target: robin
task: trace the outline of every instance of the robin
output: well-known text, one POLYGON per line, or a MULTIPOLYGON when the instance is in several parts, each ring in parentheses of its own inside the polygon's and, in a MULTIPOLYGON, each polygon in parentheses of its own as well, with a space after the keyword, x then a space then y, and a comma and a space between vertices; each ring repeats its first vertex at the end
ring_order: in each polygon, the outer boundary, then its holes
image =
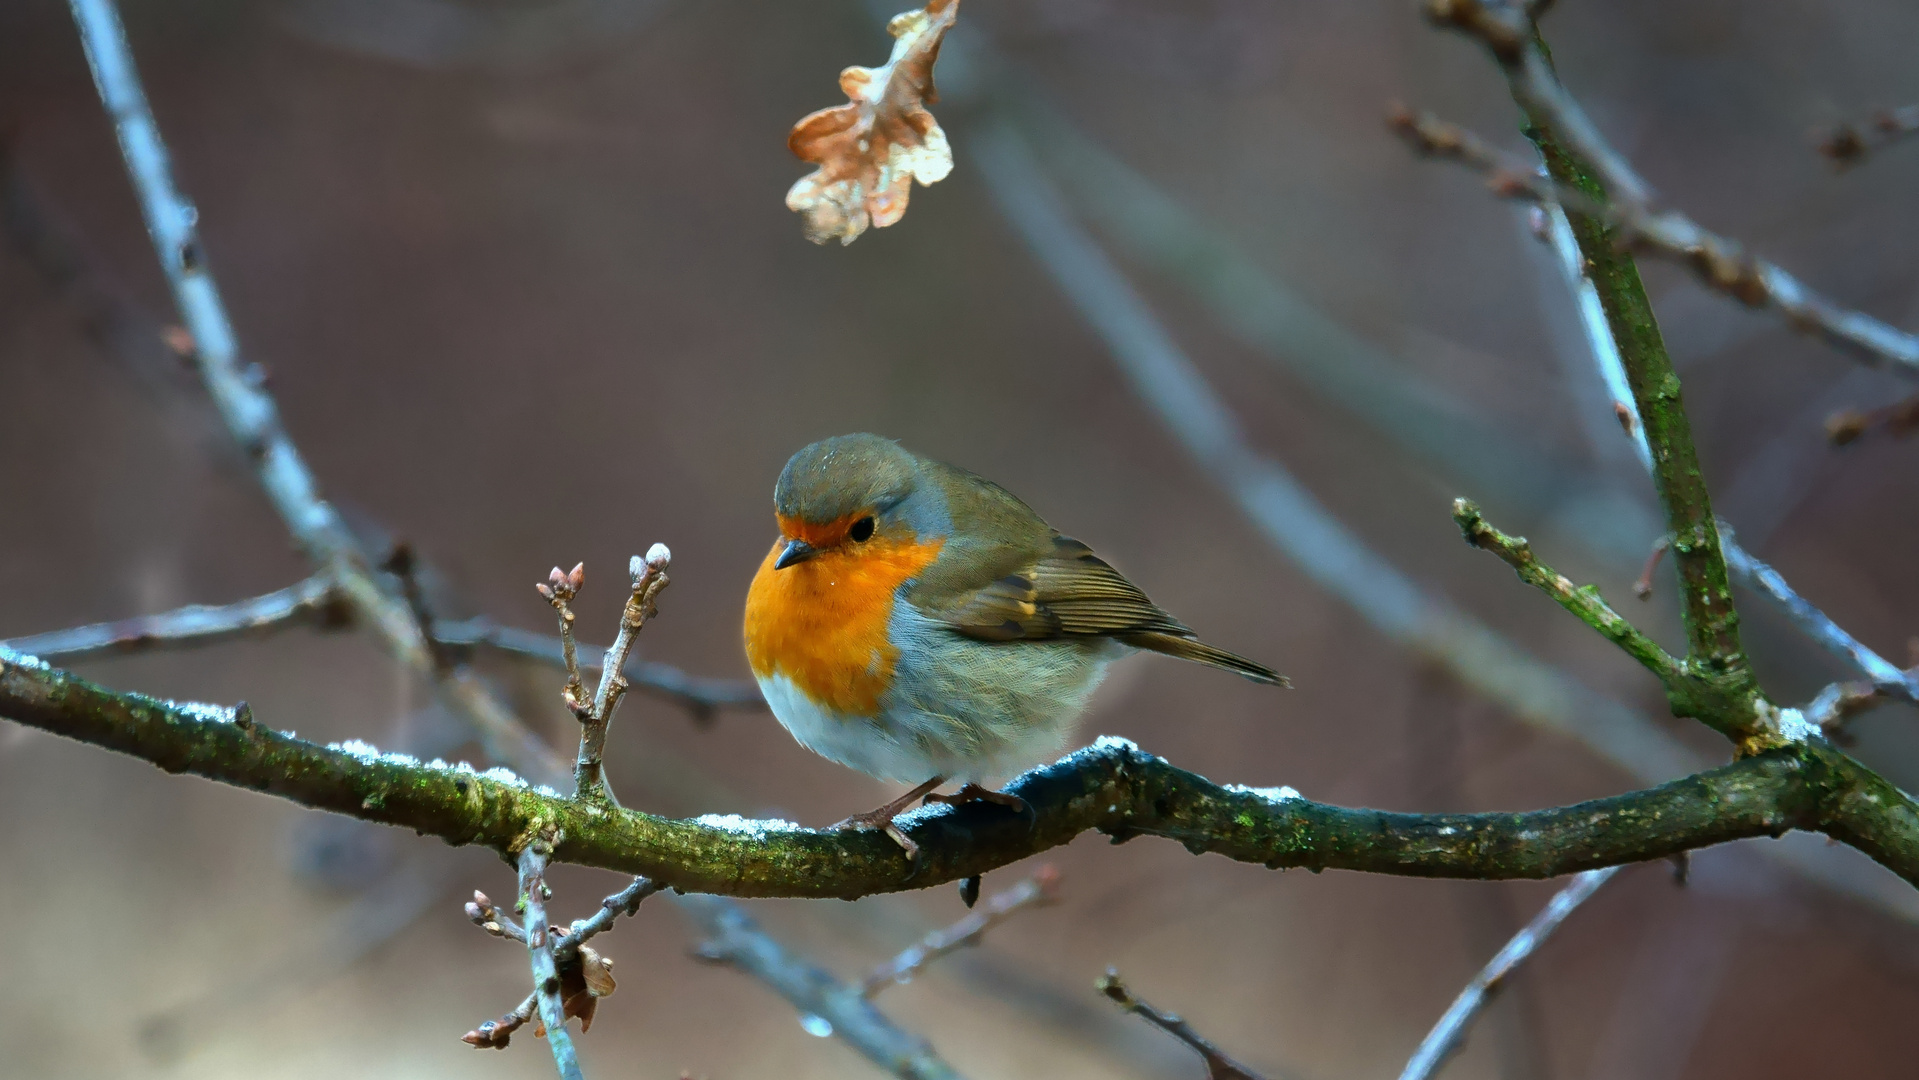
POLYGON ((776 718, 802 745, 827 758, 882 779, 918 783, 902 797, 836 827, 883 829, 916 861, 918 848, 892 821, 914 801, 991 801, 1026 811, 1021 800, 981 785, 1057 756, 1110 662, 1140 649, 1216 666, 1264 684, 1290 686, 1284 675, 1203 642, 1087 546, 1054 530, 1025 503, 994 483, 958 468, 923 458, 880 436, 854 433, 813 443, 792 456, 777 481, 773 499, 781 534, 758 569, 747 598, 743 634, 750 666, 776 718), (953 796, 932 793, 949 779, 964 784, 953 796))

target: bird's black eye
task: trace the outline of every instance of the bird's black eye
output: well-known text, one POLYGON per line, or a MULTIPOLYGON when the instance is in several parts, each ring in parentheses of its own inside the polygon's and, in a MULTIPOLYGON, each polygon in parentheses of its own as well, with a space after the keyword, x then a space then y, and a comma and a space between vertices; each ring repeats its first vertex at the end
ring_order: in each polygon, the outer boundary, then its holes
POLYGON ((847 535, 855 542, 864 542, 871 538, 875 530, 875 519, 870 515, 859 518, 851 526, 847 535))

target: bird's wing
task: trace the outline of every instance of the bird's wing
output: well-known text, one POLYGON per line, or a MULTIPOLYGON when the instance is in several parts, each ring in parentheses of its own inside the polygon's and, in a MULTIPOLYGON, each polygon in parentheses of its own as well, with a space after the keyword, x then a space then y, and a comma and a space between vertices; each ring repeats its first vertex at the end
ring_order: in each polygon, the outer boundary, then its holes
POLYGON ((1051 550, 1032 563, 943 605, 935 616, 964 635, 988 641, 1038 640, 1080 635, 1120 636, 1135 634, 1167 634, 1190 637, 1191 631, 1151 601, 1141 590, 1083 544, 1070 538, 1054 535, 1051 550))
POLYGON ((1050 551, 1032 563, 961 596, 933 614, 957 632, 979 640, 999 642, 1042 640, 1089 636, 1111 638, 1135 648, 1153 651, 1232 671, 1258 682, 1286 686, 1291 682, 1269 667, 1199 641, 1193 631, 1153 603, 1143 592, 1081 542, 1054 533, 1050 551))

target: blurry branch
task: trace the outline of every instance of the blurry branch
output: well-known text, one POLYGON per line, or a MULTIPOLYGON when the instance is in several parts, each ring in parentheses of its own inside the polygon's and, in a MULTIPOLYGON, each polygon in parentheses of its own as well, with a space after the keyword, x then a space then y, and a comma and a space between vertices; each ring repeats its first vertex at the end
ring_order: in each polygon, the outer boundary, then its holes
POLYGON ((1828 439, 1835 445, 1848 445, 1876 430, 1881 430, 1894 438, 1904 438, 1919 430, 1919 396, 1912 396, 1889 405, 1867 410, 1846 410, 1834 413, 1825 421, 1828 439))
MULTIPOLYGON (((657 694, 686 708, 698 720, 705 721, 716 710, 724 708, 764 708, 764 699, 756 685, 746 680, 695 677, 671 665, 630 658, 623 669, 626 680, 634 687, 657 694)), ((483 648, 565 669, 562 643, 557 637, 539 634, 496 623, 485 616, 456 620, 441 620, 434 625, 433 636, 444 645, 457 648, 483 648)), ((591 657, 606 650, 580 642, 576 648, 588 658, 580 666, 581 671, 599 672, 602 666, 591 657)))
POLYGON ((1584 872, 1554 895, 1547 905, 1493 957, 1462 991, 1414 1053, 1400 1075, 1400 1080, 1429 1080, 1460 1047, 1469 1028, 1506 979, 1542 945, 1574 911, 1617 875, 1619 868, 1614 867, 1584 872))
POLYGON ((526 920, 524 938, 528 952, 538 1013, 561 1080, 584 1080, 566 1025, 566 1007, 561 992, 561 981, 554 955, 545 907, 548 891, 544 881, 549 847, 547 838, 537 838, 526 844, 518 857, 520 898, 526 920))
POLYGON ((1110 968, 1096 984, 1096 989, 1128 1012, 1134 1014, 1188 1046, 1200 1055, 1206 1067, 1208 1080, 1264 1080, 1261 1076, 1230 1058, 1194 1030, 1188 1022, 1176 1015, 1163 1012, 1134 996, 1122 981, 1117 969, 1110 968))
POLYGON ((1817 144, 1818 151, 1832 161, 1836 168, 1843 170, 1860 163, 1870 154, 1901 140, 1919 133, 1919 104, 1911 104, 1900 108, 1880 110, 1863 123, 1847 122, 1836 125, 1821 136, 1817 144))
MULTIPOLYGON (((324 578, 314 577, 279 591, 225 605, 188 605, 171 611, 3 640, 0 646, 64 664, 104 655, 125 655, 161 649, 192 648, 304 625, 328 630, 348 628, 353 623, 338 594, 324 578)), ((672 665, 629 658, 623 672, 630 685, 675 702, 703 723, 721 708, 764 708, 764 699, 756 686, 749 681, 692 676, 672 665)), ((433 620, 430 640, 456 657, 482 647, 508 656, 565 667, 560 639, 499 624, 484 616, 453 620, 433 620)), ((580 670, 598 672, 602 665, 590 659, 580 670)), ((606 651, 580 645, 589 654, 606 651)))
POLYGON ((1182 287, 1214 313, 1233 334, 1302 383, 1423 463, 1439 463, 1460 486, 1495 494, 1501 505, 1525 508, 1551 522, 1561 532, 1615 561, 1636 557, 1659 524, 1636 495, 1609 476, 1515 437, 1480 417, 1469 403, 1423 376, 1405 361, 1352 332, 1250 256, 1230 234, 1206 222, 1086 135, 1046 100, 1044 89, 1028 81, 976 34, 955 33, 945 49, 949 98, 959 102, 973 86, 986 93, 991 117, 1019 129, 1025 143, 1080 211, 1126 255, 1182 287))
POLYGON ((1487 144, 1471 132, 1429 114, 1396 106, 1389 114, 1390 125, 1421 153, 1458 162, 1485 175, 1495 195, 1538 203, 1558 203, 1571 211, 1598 219, 1616 232, 1616 243, 1682 263, 1707 284, 1753 308, 1777 307, 1795 329, 1819 334, 1851 354, 1910 377, 1919 377, 1919 339, 1864 313, 1845 309, 1809 290, 1780 268, 1751 256, 1737 242, 1705 231, 1675 211, 1657 211, 1647 204, 1614 197, 1609 201, 1595 199, 1561 181, 1537 176, 1521 162, 1487 144))
POLYGON ((948 927, 928 933, 920 942, 908 948, 867 975, 860 987, 861 995, 870 999, 891 985, 908 983, 931 963, 960 948, 977 944, 986 932, 1023 908, 1048 905, 1057 901, 1058 871, 1048 863, 1030 877, 988 898, 985 905, 948 927))
POLYGON ((1656 206, 1652 189, 1602 135, 1558 79, 1527 9, 1509 0, 1425 0, 1428 15, 1435 23, 1464 31, 1481 41, 1506 75, 1513 95, 1533 124, 1561 143, 1569 165, 1556 165, 1547 153, 1554 184, 1542 186, 1529 169, 1510 170, 1484 144, 1455 128, 1422 117, 1401 129, 1439 151, 1492 174, 1501 194, 1563 203, 1568 210, 1597 217, 1620 232, 1607 242, 1622 241, 1686 264, 1705 282, 1754 308, 1776 307, 1796 329, 1815 332, 1867 362, 1884 365, 1909 376, 1919 376, 1919 338, 1861 312, 1846 309, 1817 294, 1782 269, 1750 254, 1737 242, 1704 229, 1681 212, 1656 206), (1568 201, 1568 191, 1583 197, 1568 201))
POLYGON ((1801 596, 1770 566, 1756 559, 1733 543, 1728 543, 1727 552, 1730 568, 1747 586, 1773 600, 1806 635, 1835 655, 1849 662, 1867 676, 1875 692, 1889 698, 1919 705, 1919 672, 1900 669, 1860 642, 1801 596))
POLYGON ((1056 284, 1105 343, 1142 404, 1154 411, 1203 472, 1224 489, 1268 539, 1320 586, 1338 596, 1392 640, 1437 663, 1532 726, 1573 737, 1637 777, 1652 781, 1693 772, 1703 759, 1628 708, 1532 658, 1496 631, 1421 588, 1366 545, 1279 465, 1251 449, 1238 422, 1104 252, 1075 223, 1015 130, 996 123, 975 135, 974 157, 1003 213, 1056 284))
POLYGON ((154 615, 139 616, 10 639, 0 643, 16 651, 64 663, 105 655, 118 655, 155 650, 189 648, 241 638, 263 636, 290 626, 305 625, 332 628, 345 623, 348 617, 330 580, 315 576, 280 590, 223 606, 190 605, 154 615))
POLYGON ((797 1009, 809 1034, 837 1036, 893 1075, 911 1080, 958 1080, 959 1074, 921 1039, 897 1028, 869 1002, 859 987, 842 982, 829 973, 785 949, 765 934, 741 907, 707 896, 688 896, 681 905, 706 936, 694 952, 701 960, 733 966, 771 987, 797 1009))
POLYGON ((245 712, 111 692, 31 658, 6 653, 0 660, 0 717, 142 758, 158 766, 276 795, 296 803, 508 853, 522 849, 528 837, 555 830, 554 859, 641 875, 677 890, 739 896, 841 897, 922 888, 987 872, 1096 830, 1120 840, 1148 834, 1175 840, 1192 851, 1278 867, 1337 868, 1422 877, 1539 878, 1654 858, 1736 839, 1813 830, 1854 846, 1911 883, 1919 883, 1919 803, 1822 740, 1790 709, 1797 740, 1664 785, 1569 806, 1520 813, 1404 814, 1318 804, 1281 789, 1226 788, 1110 738, 1019 777, 1005 789, 1035 810, 1036 821, 978 805, 924 808, 899 820, 923 853, 916 870, 883 833, 809 830, 786 822, 724 817, 682 821, 565 797, 500 770, 487 774, 380 752, 360 742, 325 748, 272 730, 245 712))
POLYGON ((374 629, 399 661, 433 679, 450 706, 467 718, 492 756, 515 763, 537 759, 546 749, 469 667, 439 670, 425 629, 404 596, 385 580, 337 510, 321 497, 316 482, 285 429, 259 366, 242 362, 234 332, 197 236, 197 210, 176 190, 167 151, 149 109, 113 0, 71 0, 71 7, 101 100, 112 120, 154 247, 193 345, 193 357, 202 380, 229 431, 253 465, 257 478, 296 542, 360 622, 374 629))

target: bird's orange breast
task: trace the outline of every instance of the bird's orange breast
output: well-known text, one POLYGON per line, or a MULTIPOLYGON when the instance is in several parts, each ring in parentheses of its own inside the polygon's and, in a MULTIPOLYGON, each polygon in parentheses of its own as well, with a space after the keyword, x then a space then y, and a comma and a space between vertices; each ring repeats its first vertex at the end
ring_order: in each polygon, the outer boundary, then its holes
POLYGON ((857 547, 828 549, 812 559, 777 570, 773 566, 784 546, 784 538, 773 545, 752 582, 746 606, 744 632, 747 657, 756 677, 784 676, 817 704, 853 716, 874 716, 891 682, 899 651, 888 638, 888 626, 898 588, 934 561, 944 543, 876 538, 857 547))

